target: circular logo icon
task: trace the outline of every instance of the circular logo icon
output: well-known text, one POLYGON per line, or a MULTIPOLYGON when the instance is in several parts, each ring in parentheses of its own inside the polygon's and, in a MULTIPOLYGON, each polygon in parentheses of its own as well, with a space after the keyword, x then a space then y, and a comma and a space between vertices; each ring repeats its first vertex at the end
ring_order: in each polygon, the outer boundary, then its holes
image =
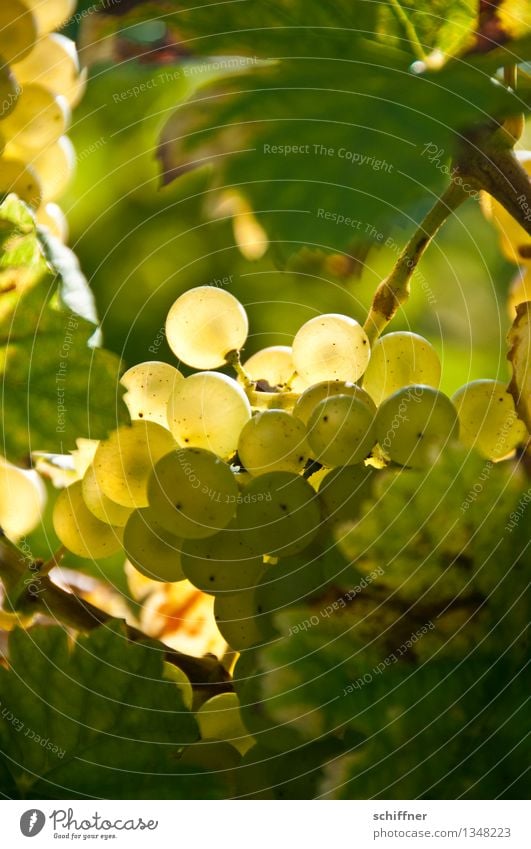
POLYGON ((23 813, 20 819, 20 829, 23 835, 27 837, 33 837, 40 833, 44 826, 46 821, 45 815, 41 810, 35 809, 31 809, 23 813))

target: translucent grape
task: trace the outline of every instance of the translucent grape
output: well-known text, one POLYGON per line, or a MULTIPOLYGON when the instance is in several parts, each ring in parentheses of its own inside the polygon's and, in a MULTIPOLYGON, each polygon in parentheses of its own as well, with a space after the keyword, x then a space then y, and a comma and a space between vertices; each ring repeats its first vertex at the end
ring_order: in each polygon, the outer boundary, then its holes
POLYGON ((159 460, 175 448, 175 441, 167 430, 152 422, 134 421, 131 426, 122 426, 112 433, 107 440, 100 442, 94 458, 94 468, 96 477, 102 492, 113 501, 128 507, 140 508, 148 506, 147 483, 154 467, 159 460))
POLYGON ((298 374, 309 384, 327 380, 338 380, 353 382, 360 378, 367 367, 370 355, 370 347, 367 335, 359 323, 350 317, 338 314, 324 314, 311 319, 300 328, 293 342, 293 358, 298 374))
POLYGON ((15 541, 35 528, 41 520, 46 500, 46 493, 42 480, 36 471, 18 468, 0 456, 0 529, 9 538, 15 541))
POLYGON ((24 3, 19 0, 4 0, 0 5, 0 52, 5 63, 10 64, 21 59, 31 51, 37 36, 37 22, 33 13, 28 9, 29 3, 24 3))
POLYGON ((292 411, 299 397, 298 393, 290 391, 280 391, 272 392, 258 390, 247 390, 248 397, 251 404, 254 409, 270 409, 292 411))
POLYGON ((70 112, 67 101, 61 97, 56 97, 44 87, 34 84, 28 84, 22 90, 14 109, 3 121, 2 130, 5 135, 11 137, 15 145, 32 150, 40 150, 58 140, 64 133, 69 123, 70 117, 70 112))
POLYGON ((263 560, 244 540, 237 522, 232 521, 227 528, 216 534, 205 539, 186 540, 183 545, 182 558, 182 568, 187 579, 196 587, 204 592, 214 595, 220 593, 232 593, 253 588, 257 584, 264 570, 263 560))
POLYGON ((124 506, 113 501, 106 496, 102 491, 95 473, 94 467, 90 465, 83 477, 82 484, 82 492, 84 501, 89 510, 101 521, 107 524, 119 527, 124 527, 131 513, 133 508, 124 506))
MULTIPOLYGON (((8 65, 0 64, 0 120, 11 112, 15 105, 20 93, 20 89, 8 65)), ((0 31, 0 43, 2 34, 0 31)))
POLYGON ((126 555, 131 564, 142 574, 152 580, 164 582, 175 582, 184 580, 184 576, 181 566, 181 556, 182 540, 162 527, 157 521, 157 516, 151 508, 145 508, 132 513, 125 527, 123 538, 123 547, 126 555))
POLYGON ((392 395, 383 402, 378 411, 376 419, 376 433, 379 444, 390 458, 401 465, 421 468, 432 464, 449 441, 457 438, 459 431, 459 423, 454 405, 447 396, 431 387, 419 385, 413 385, 402 389, 392 395))
POLYGON ((202 739, 207 740, 216 740, 228 742, 242 754, 249 750, 254 743, 254 739, 250 736, 241 719, 239 698, 235 693, 223 693, 208 700, 202 704, 196 715, 202 739))
POLYGON ((68 238, 68 225, 64 214, 58 205, 54 203, 48 203, 44 206, 39 207, 36 216, 37 223, 47 229, 51 235, 65 243, 68 238))
POLYGON ((9 159, 2 157, 0 160, 0 196, 9 194, 9 192, 15 192, 21 199, 34 208, 38 207, 41 201, 41 187, 37 175, 33 169, 16 159, 9 159))
POLYGON ((340 524, 344 522, 351 522, 358 518, 363 502, 369 498, 376 472, 368 467, 361 464, 332 469, 321 480, 318 491, 324 514, 330 524, 340 524))
POLYGON ((216 596, 214 604, 214 616, 218 629, 231 648, 237 651, 242 651, 262 642, 264 638, 264 632, 260 626, 260 618, 256 603, 254 589, 233 594, 224 594, 216 596))
POLYGON ((163 678, 176 684, 182 698, 184 706, 189 710, 192 710, 193 702, 193 688, 188 678, 183 671, 172 663, 165 661, 163 663, 163 678))
POLYGON ((329 467, 348 465, 361 462, 368 455, 375 444, 376 438, 374 423, 376 418, 368 405, 360 401, 355 396, 337 395, 319 402, 311 416, 308 425, 308 439, 313 456, 319 462, 329 467))
POLYGON ((281 410, 271 410, 258 413, 246 423, 241 432, 238 444, 238 455, 245 469, 254 476, 273 471, 298 472, 302 470, 308 457, 308 447, 306 439, 306 427, 300 420, 281 410))
POLYGON ((63 194, 74 173, 75 167, 75 152, 72 144, 67 136, 63 136, 53 144, 41 151, 35 156, 29 158, 30 165, 35 171, 40 181, 42 192, 42 202, 46 203, 57 199, 63 194))
POLYGON ((405 386, 417 384, 439 387, 441 373, 441 365, 437 353, 431 344, 421 336, 414 333, 400 331, 387 334, 382 337, 373 345, 369 364, 363 378, 363 387, 379 406, 386 397, 405 386))
POLYGON ((155 361, 153 362, 145 362, 134 366, 125 372, 120 382, 127 389, 124 399, 132 419, 142 419, 152 421, 165 427, 168 427, 167 414, 168 400, 177 382, 183 380, 182 374, 175 368, 167 363, 155 361))
POLYGON ((192 375, 176 384, 168 402, 168 422, 171 430, 180 445, 201 447, 209 450, 223 458, 229 458, 236 450, 240 433, 244 425, 251 418, 251 407, 243 389, 238 383, 225 375, 213 372, 205 372, 192 375))
POLYGON ((512 453, 515 447, 526 439, 527 433, 525 425, 517 416, 513 398, 502 382, 491 380, 476 380, 460 388, 452 398, 457 410, 460 426, 460 441, 468 448, 474 448, 485 457, 494 460, 498 460, 512 453))
POLYGON ((55 95, 63 95, 70 103, 72 96, 76 91, 79 72, 79 64, 75 42, 61 34, 53 33, 38 40, 29 54, 15 64, 14 71, 17 80, 24 86, 28 83, 35 83, 47 89, 55 95))
POLYGON ((298 553, 309 545, 317 533, 320 522, 320 510, 315 492, 308 482, 300 476, 286 472, 274 472, 254 478, 242 491, 238 513, 238 521, 242 529, 243 540, 258 554, 281 555, 285 556, 298 553))
POLYGON ((25 4, 31 9, 36 20, 39 34, 44 34, 53 30, 60 29, 74 13, 77 0, 25 0, 25 4))
POLYGON ((179 297, 169 311, 166 324, 166 334, 169 345, 177 357, 189 366, 198 369, 213 369, 225 364, 226 355, 230 352, 241 349, 247 337, 248 331, 248 320, 244 308, 234 296, 224 289, 208 286, 201 286, 188 291, 179 297))
POLYGON ((229 524, 236 511, 238 496, 238 487, 229 466, 211 452, 198 448, 174 450, 157 463, 149 480, 148 489, 149 503, 161 524, 170 531, 185 538, 201 539, 215 534, 229 524))
POLYGON ((341 395, 347 395, 353 397, 365 404, 374 416, 376 413, 376 405, 368 393, 355 384, 342 381, 334 381, 322 381, 306 389, 298 399, 293 411, 295 416, 307 424, 312 414, 319 402, 332 396, 341 395))
POLYGON ((243 365, 246 374, 252 381, 265 381, 271 388, 278 387, 283 387, 289 384, 292 389, 296 391, 304 389, 305 384, 295 373, 295 365, 293 361, 292 350, 290 346, 277 345, 264 348, 252 355, 243 365))
POLYGON ((53 515, 53 523, 55 531, 61 542, 69 551, 81 557, 98 559, 108 557, 121 549, 121 529, 115 528, 97 519, 85 504, 82 493, 82 486, 80 480, 67 488, 61 491, 54 506, 53 515))

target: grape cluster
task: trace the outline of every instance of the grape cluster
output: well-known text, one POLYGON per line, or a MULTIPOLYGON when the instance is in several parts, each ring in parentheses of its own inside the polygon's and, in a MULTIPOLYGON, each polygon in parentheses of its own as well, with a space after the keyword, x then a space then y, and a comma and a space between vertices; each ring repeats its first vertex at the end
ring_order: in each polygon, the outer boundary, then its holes
POLYGON ((63 241, 67 238, 66 220, 56 201, 64 191, 73 173, 75 161, 73 146, 65 133, 69 125, 71 109, 79 100, 84 90, 85 76, 80 72, 75 42, 54 31, 63 25, 75 9, 76 0, 4 0, 0 6, 0 196, 14 192, 35 210, 38 222, 63 241))
POLYGON ((428 340, 409 332, 388 333, 371 346, 362 327, 349 316, 334 314, 313 317, 298 330, 291 347, 275 346, 256 353, 241 366, 240 354, 248 335, 248 320, 243 306, 227 290, 205 286, 187 291, 171 306, 166 325, 167 340, 178 359, 197 371, 187 377, 169 363, 148 362, 132 367, 122 378, 132 425, 120 427, 93 448, 82 478, 61 492, 55 505, 54 526, 64 546, 79 556, 101 558, 123 549, 132 566, 152 579, 171 583, 186 578, 199 589, 215 596, 215 614, 221 634, 237 650, 261 641, 260 613, 278 609, 290 598, 295 603, 320 588, 319 547, 330 528, 356 519, 381 469, 390 464, 413 469, 429 469, 444 450, 458 440, 493 461, 510 456, 527 435, 505 386, 494 380, 478 380, 459 389, 452 399, 438 390, 442 365, 428 340), (236 370, 235 379, 216 370, 229 364, 236 370))

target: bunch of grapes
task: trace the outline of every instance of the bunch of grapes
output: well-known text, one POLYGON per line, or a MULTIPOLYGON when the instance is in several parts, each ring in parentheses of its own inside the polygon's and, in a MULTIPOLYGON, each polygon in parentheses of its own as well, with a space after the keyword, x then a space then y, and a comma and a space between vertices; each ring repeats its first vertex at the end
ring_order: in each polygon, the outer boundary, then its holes
POLYGON ((71 142, 65 134, 69 124, 71 110, 83 93, 86 78, 80 72, 75 44, 72 40, 54 31, 64 24, 75 9, 76 0, 5 0, 0 6, 0 196, 14 192, 34 209, 38 222, 63 241, 67 238, 66 220, 56 201, 64 191, 73 173, 75 156, 71 142))
POLYGON ((451 399, 438 389, 441 373, 440 360, 428 340, 409 332, 388 333, 371 347, 363 328, 348 315, 330 314, 313 317, 298 330, 291 347, 275 346, 259 351, 241 365, 239 356, 248 336, 248 318, 242 305, 226 290, 205 285, 186 292, 171 306, 166 325, 167 340, 178 359, 197 371, 185 378, 175 366, 161 362, 147 362, 130 368, 122 378, 132 425, 120 427, 95 446, 82 478, 61 492, 54 508, 54 526, 63 546, 81 557, 102 558, 123 549, 130 563, 147 577, 168 583, 188 579, 199 589, 215 596, 214 610, 220 632, 234 649, 246 648, 262 640, 260 614, 303 599, 320 586, 319 555, 328 530, 355 521, 381 470, 389 465, 428 470, 446 448, 459 441, 493 461, 511 456, 527 434, 503 383, 483 379, 464 386, 451 399), (232 365, 235 378, 216 369, 232 365))

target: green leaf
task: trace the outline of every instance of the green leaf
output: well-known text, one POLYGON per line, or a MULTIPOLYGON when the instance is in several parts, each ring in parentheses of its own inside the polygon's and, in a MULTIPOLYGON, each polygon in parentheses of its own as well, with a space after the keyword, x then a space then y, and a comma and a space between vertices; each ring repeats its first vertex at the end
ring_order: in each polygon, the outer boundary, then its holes
POLYGON ((64 453, 75 446, 75 439, 81 435, 100 439, 120 423, 128 419, 119 386, 120 361, 116 356, 96 346, 98 330, 92 295, 71 251, 53 239, 38 234, 31 213, 14 195, 0 205, 0 372, 2 376, 3 453, 11 459, 19 460, 35 449, 64 453))
MULTIPOLYGON (((0 789, 8 796, 15 785, 18 798, 188 798, 188 774, 194 770, 178 767, 181 750, 199 738, 195 719, 184 706, 179 689, 163 678, 163 656, 154 644, 134 644, 128 641, 119 622, 95 629, 89 636, 79 636, 74 644, 64 630, 57 627, 37 627, 28 631, 14 630, 9 639, 9 669, 0 669, 0 789)), ((211 795, 214 785, 205 778, 203 788, 206 799, 211 795)))

